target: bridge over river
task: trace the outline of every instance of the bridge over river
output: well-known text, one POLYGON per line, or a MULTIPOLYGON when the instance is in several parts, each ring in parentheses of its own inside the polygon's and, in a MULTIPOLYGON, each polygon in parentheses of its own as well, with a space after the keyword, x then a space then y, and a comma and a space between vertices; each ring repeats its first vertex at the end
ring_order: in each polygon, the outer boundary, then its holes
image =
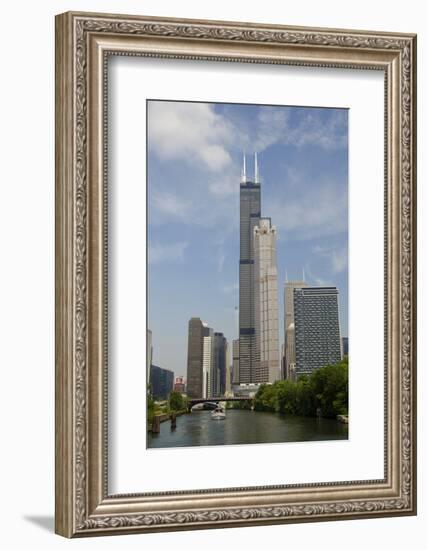
POLYGON ((235 397, 220 397, 198 398, 188 399, 187 403, 188 405, 188 409, 191 410, 195 405, 202 404, 209 404, 216 405, 220 402, 252 402, 254 397, 244 396, 237 396, 235 397))

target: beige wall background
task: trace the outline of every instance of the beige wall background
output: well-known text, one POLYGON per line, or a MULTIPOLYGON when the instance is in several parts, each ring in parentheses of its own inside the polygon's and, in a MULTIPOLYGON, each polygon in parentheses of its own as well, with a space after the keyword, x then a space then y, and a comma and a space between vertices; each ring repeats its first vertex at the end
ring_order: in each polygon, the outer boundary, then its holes
POLYGON ((15 0, 2 5, 0 38, 1 42, 0 193, 0 330, 1 338, 0 443, 1 541, 4 548, 58 549, 67 547, 80 548, 172 548, 229 548, 244 547, 248 550, 266 545, 304 549, 352 549, 381 547, 385 550, 421 547, 422 533, 427 530, 425 461, 426 433, 425 364, 427 359, 425 342, 427 302, 423 282, 426 278, 426 224, 423 219, 427 214, 424 161, 419 158, 419 308, 419 517, 219 530, 77 540, 71 542, 53 535, 54 485, 54 125, 54 14, 71 9, 91 11, 181 17, 238 20, 281 24, 411 32, 419 33, 419 71, 418 75, 419 105, 419 157, 425 149, 426 113, 422 98, 426 93, 425 26, 422 1, 408 0, 404 3, 390 0, 348 2, 307 0, 299 2, 220 0, 209 2, 161 0, 130 1, 88 0, 35 2, 15 0))

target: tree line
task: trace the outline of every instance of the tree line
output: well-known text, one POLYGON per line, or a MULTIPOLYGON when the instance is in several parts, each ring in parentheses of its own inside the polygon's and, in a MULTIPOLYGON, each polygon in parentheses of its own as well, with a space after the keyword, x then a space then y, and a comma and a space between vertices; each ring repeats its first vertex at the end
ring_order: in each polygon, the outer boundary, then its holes
POLYGON ((147 395, 147 417, 148 422, 152 422, 154 416, 160 414, 168 414, 173 413, 180 412, 187 409, 187 399, 180 392, 173 391, 169 394, 167 399, 164 403, 160 404, 156 403, 150 392, 150 388, 148 388, 147 395))
POLYGON ((261 411, 268 411, 301 416, 320 416, 328 418, 334 418, 338 415, 348 415, 348 357, 335 365, 329 365, 315 370, 312 374, 300 377, 298 381, 284 380, 278 381, 271 385, 261 385, 254 398, 254 410, 261 411))

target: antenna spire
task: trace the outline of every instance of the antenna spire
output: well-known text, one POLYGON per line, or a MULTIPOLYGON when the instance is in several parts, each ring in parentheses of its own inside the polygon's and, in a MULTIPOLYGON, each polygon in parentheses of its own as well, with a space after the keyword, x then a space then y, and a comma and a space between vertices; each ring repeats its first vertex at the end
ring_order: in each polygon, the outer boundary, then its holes
POLYGON ((288 282, 288 277, 287 270, 285 270, 285 282, 288 282))
POLYGON ((256 151, 254 155, 255 157, 255 174, 254 181, 255 183, 259 183, 259 173, 258 160, 257 153, 256 151))
POLYGON ((246 183, 247 179, 246 178, 246 156, 244 151, 243 156, 243 166, 241 175, 241 179, 242 183, 246 183))
POLYGON ((303 267, 302 274, 302 279, 304 283, 305 281, 305 271, 303 267))

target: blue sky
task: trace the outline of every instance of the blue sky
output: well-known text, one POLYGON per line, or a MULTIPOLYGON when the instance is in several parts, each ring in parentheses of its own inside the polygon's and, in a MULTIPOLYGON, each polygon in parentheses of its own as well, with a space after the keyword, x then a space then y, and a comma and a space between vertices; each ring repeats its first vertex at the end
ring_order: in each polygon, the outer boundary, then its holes
POLYGON ((186 374, 188 321, 192 316, 199 317, 219 332, 223 332, 229 341, 238 336, 235 308, 238 304, 239 254, 239 186, 243 152, 247 151, 247 175, 253 174, 253 152, 258 151, 261 182, 261 215, 270 217, 277 228, 277 250, 279 297, 280 341, 283 342, 283 288, 286 272, 289 280, 302 278, 303 268, 308 285, 336 285, 339 290, 341 334, 346 337, 348 321, 348 111, 342 109, 148 101, 148 326, 153 331, 154 364, 174 371, 175 375, 186 374))

